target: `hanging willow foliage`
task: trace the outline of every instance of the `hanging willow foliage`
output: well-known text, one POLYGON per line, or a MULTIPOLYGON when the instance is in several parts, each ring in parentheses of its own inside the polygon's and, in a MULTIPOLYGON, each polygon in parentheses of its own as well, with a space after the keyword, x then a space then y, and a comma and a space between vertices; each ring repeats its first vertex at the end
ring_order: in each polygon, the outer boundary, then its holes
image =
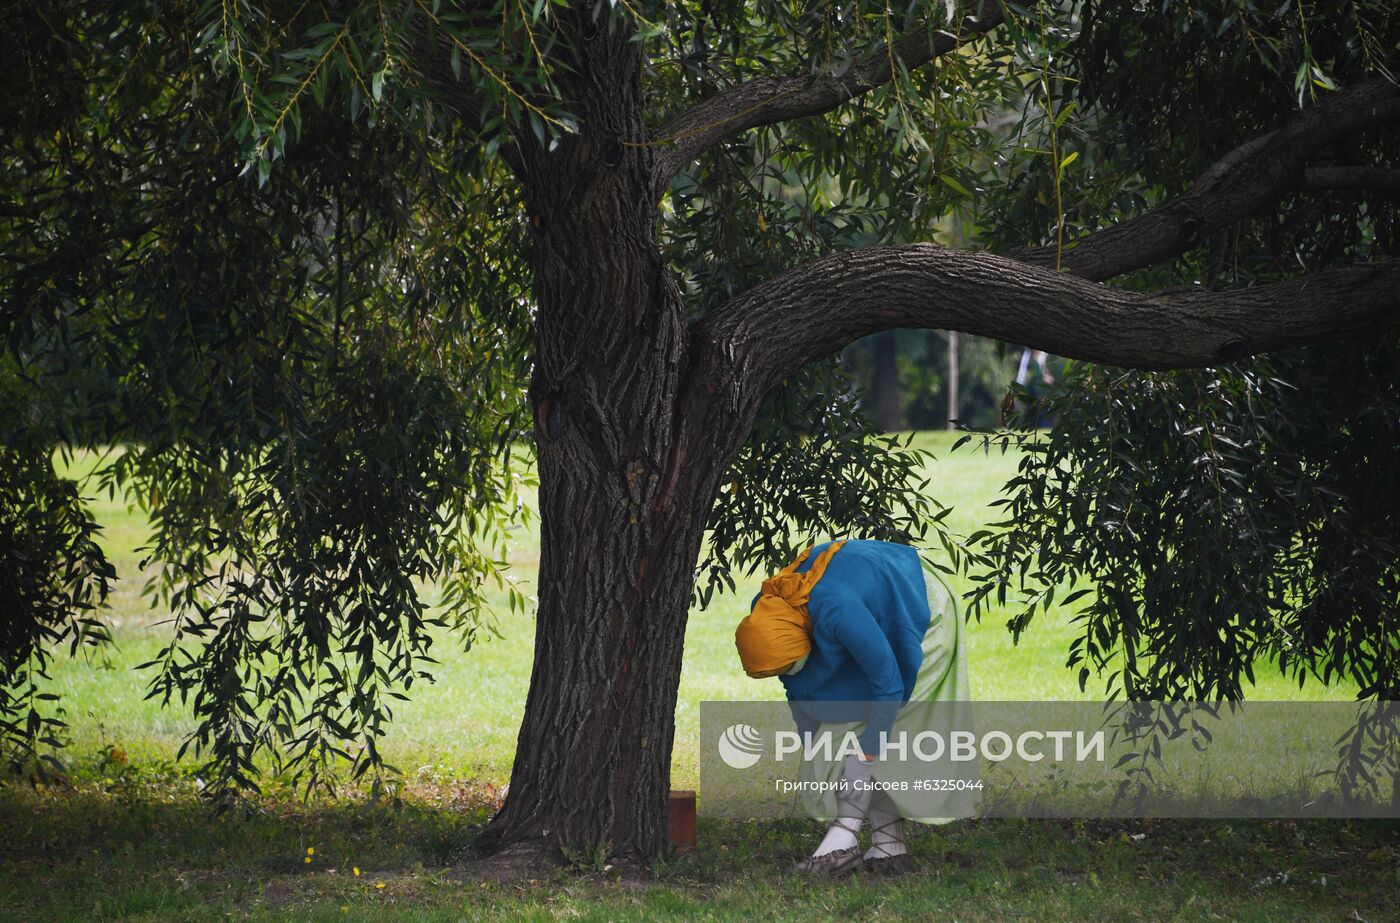
MULTIPOLYGON (((503 534, 523 516, 534 324, 532 245, 518 172, 520 144, 549 152, 581 131, 558 86, 576 48, 604 30, 630 30, 640 57, 640 121, 676 136, 627 142, 695 152, 670 164, 654 205, 661 267, 677 284, 693 323, 783 272, 853 247, 939 239, 941 223, 956 217, 970 245, 1013 255, 1048 244, 1058 267, 1079 238, 1179 196, 1218 157, 1289 120, 1304 101, 1392 74, 1400 19, 1393 3, 1167 3, 1153 17, 1121 4, 997 4, 998 33, 911 68, 873 57, 896 34, 927 46, 934 30, 961 31, 968 6, 930 0, 894 8, 862 3, 594 3, 584 11, 558 3, 60 1, 0 9, 0 299, 0 570, 7 607, 0 659, 0 737, 18 762, 60 742, 60 717, 38 682, 55 645, 101 641, 97 612, 112 577, 74 487, 53 473, 58 446, 106 452, 90 486, 128 497, 150 518, 148 593, 173 616, 170 645, 149 665, 152 695, 192 708, 198 724, 188 742, 214 795, 256 787, 265 760, 308 784, 329 783, 338 762, 374 776, 393 702, 429 677, 442 627, 467 644, 487 623, 482 596, 500 582, 516 607, 526 602, 503 576, 503 534), (718 138, 683 117, 731 90, 795 75, 802 92, 851 70, 886 76, 845 101, 718 138)), ((1068 575, 1101 582, 1076 659, 1132 694, 1240 692, 1255 655, 1275 655, 1287 670, 1356 677, 1368 695, 1394 694, 1393 657, 1375 626, 1396 609, 1381 485, 1365 479, 1393 420, 1384 348, 1349 366, 1343 354, 1176 376, 1083 369, 1007 497, 1016 525, 965 558, 917 474, 920 456, 869 432, 835 363, 818 361, 771 395, 710 518, 700 595, 791 555, 789 531, 942 540, 951 562, 981 565, 975 601, 991 600, 1026 573, 1032 595, 1016 631, 1068 575), (1246 626, 1238 636, 1195 632, 1233 617, 1246 626), (1298 396, 1331 396, 1336 426, 1298 396), (1209 547, 1219 556, 1190 573, 1178 564, 1209 547)), ((1242 286, 1396 252, 1396 211, 1388 197, 1368 191, 1294 198, 1120 284, 1242 286)), ((1326 154, 1336 165, 1396 162, 1394 125, 1365 128, 1326 154)))

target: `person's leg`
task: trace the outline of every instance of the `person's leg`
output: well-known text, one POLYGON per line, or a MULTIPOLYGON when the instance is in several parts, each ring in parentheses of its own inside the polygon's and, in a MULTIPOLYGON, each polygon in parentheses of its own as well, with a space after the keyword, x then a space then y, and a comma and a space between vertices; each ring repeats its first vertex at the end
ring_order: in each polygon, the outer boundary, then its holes
POLYGON ((845 871, 861 862, 858 834, 869 810, 872 794, 869 784, 874 761, 867 761, 858 756, 846 756, 842 776, 842 785, 837 794, 837 816, 812 856, 797 865, 800 871, 814 873, 827 873, 845 871))
POLYGON ((869 813, 872 831, 872 845, 863 858, 868 862, 874 860, 887 859, 907 854, 907 847, 905 842, 904 821, 897 812, 893 802, 883 793, 877 793, 872 800, 869 813))
MULTIPOLYGON (((922 643, 922 660, 911 699, 897 720, 894 728, 907 736, 933 730, 946 734, 955 720, 954 711, 966 696, 967 680, 961 621, 952 592, 934 572, 924 568, 923 581, 931 618, 922 643)), ((907 843, 905 826, 909 818, 926 823, 946 823, 944 815, 929 810, 939 804, 936 796, 909 794, 907 789, 876 792, 868 813, 872 828, 871 847, 863 857, 863 867, 869 874, 899 874, 915 866, 907 843)), ((923 774, 912 765, 890 763, 880 781, 890 783, 901 779, 910 783, 923 774)), ((939 552, 925 549, 924 556, 932 558, 939 552)))

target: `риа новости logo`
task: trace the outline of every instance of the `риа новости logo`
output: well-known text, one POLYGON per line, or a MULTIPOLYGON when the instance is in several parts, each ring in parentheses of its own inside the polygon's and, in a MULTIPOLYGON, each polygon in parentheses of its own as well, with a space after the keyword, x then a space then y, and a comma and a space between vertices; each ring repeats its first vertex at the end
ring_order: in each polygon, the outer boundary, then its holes
POLYGON ((718 740, 717 748, 722 761, 732 769, 741 770, 749 768, 756 764, 761 757, 763 748, 761 735, 757 729, 747 724, 735 724, 728 727, 718 740))

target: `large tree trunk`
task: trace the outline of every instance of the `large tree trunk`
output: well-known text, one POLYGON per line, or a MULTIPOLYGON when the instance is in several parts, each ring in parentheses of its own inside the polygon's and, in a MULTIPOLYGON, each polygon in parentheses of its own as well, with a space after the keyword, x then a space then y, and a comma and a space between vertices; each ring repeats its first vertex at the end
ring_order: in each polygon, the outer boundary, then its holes
POLYGON ((674 715, 687 613, 700 531, 692 511, 683 510, 666 522, 647 521, 653 490, 632 488, 624 468, 615 468, 609 455, 578 446, 541 453, 542 546, 534 666, 506 805, 495 824, 507 841, 541 841, 551 845, 603 848, 612 854, 635 857, 655 856, 665 845, 664 809, 669 780, 674 715))
POLYGON ((609 211, 611 220, 585 222, 604 233, 582 232, 574 215, 540 215, 556 232, 539 234, 537 374, 533 384, 540 483, 541 548, 535 659, 507 802, 494 826, 508 841, 541 840, 554 845, 607 846, 619 852, 650 856, 662 849, 674 710, 686 620, 704 515, 676 428, 675 412, 686 329, 678 292, 663 276, 650 235, 652 223, 612 188, 593 195, 591 206, 609 211))
POLYGON ((704 523, 719 477, 737 439, 737 426, 703 446, 688 434, 681 405, 688 388, 685 306, 658 248, 650 148, 624 142, 645 137, 637 96, 636 44, 601 27, 595 35, 586 15, 577 24, 578 67, 574 75, 584 129, 549 152, 533 147, 522 155, 534 245, 537 351, 531 397, 535 407, 542 523, 535 658, 507 801, 492 826, 502 841, 607 850, 610 855, 651 857, 663 850, 674 715, 686 621, 704 523))

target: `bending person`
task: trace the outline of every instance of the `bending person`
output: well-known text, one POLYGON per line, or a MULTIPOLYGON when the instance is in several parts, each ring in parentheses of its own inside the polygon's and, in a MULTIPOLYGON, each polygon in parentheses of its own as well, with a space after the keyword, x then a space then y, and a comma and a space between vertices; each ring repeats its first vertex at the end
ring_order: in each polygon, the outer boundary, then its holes
POLYGON ((908 865, 903 819, 894 799, 870 786, 883 735, 891 731, 904 703, 967 701, 966 668, 960 626, 950 595, 936 577, 926 574, 916 548, 896 543, 861 540, 821 544, 807 550, 792 564, 765 582, 749 613, 736 629, 736 645, 746 673, 755 678, 778 676, 783 683, 798 730, 808 737, 823 724, 865 723, 859 737, 863 754, 847 756, 840 766, 834 818, 818 848, 797 869, 808 874, 837 874, 862 866, 872 872, 900 871, 908 865), (871 820, 872 846, 862 855, 857 837, 866 819, 871 820))

